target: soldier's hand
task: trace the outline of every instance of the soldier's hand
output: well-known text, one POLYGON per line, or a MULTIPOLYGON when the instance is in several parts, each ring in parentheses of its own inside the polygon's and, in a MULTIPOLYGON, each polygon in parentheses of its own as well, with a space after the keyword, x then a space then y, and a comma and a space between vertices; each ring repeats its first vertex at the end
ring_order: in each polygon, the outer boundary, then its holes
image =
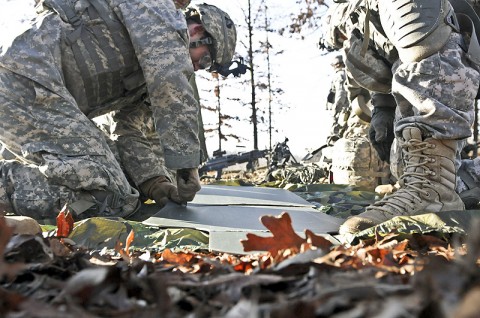
POLYGON ((140 185, 140 190, 149 198, 155 200, 156 203, 163 206, 168 202, 168 199, 181 204, 181 200, 178 195, 177 188, 164 176, 160 176, 149 179, 140 185))
POLYGON ((390 151, 394 138, 394 132, 393 128, 395 113, 395 108, 389 107, 374 107, 372 114, 372 118, 370 123, 369 136, 370 141, 373 146, 377 152, 381 160, 390 163, 390 151))
POLYGON ((185 202, 192 201, 197 193, 201 188, 199 176, 197 168, 190 168, 186 169, 181 169, 177 170, 177 180, 178 194, 181 202, 185 202))

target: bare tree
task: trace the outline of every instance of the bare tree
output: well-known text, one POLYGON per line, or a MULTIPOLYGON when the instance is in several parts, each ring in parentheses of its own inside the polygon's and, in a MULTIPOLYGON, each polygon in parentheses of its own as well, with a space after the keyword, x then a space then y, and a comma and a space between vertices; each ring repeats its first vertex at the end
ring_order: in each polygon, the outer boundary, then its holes
POLYGON ((250 78, 251 94, 251 109, 252 111, 251 120, 253 127, 253 137, 254 149, 257 150, 258 148, 258 141, 257 118, 256 93, 255 79, 255 75, 253 41, 253 30, 254 28, 252 18, 252 7, 251 2, 252 1, 248 0, 248 12, 247 19, 248 39, 249 43, 248 48, 248 58, 250 78))
POLYGON ((319 14, 320 9, 323 7, 328 7, 324 0, 296 0, 299 9, 298 13, 292 13, 291 18, 290 24, 286 27, 279 30, 282 35, 288 28, 288 32, 294 34, 300 34, 306 29, 317 29, 321 24, 321 20, 322 14, 319 14))
POLYGON ((242 138, 236 134, 227 134, 221 129, 227 127, 232 127, 231 121, 240 121, 240 117, 227 114, 222 108, 222 97, 221 93, 223 84, 222 81, 226 79, 216 73, 211 73, 211 78, 207 78, 203 76, 199 76, 200 78, 208 80, 208 82, 214 81, 214 88, 202 92, 201 97, 202 95, 201 110, 215 113, 217 119, 215 123, 213 124, 204 123, 205 128, 204 129, 205 134, 210 136, 217 135, 218 139, 218 149, 213 152, 215 153, 222 153, 222 141, 227 141, 230 139, 234 139, 239 142, 242 138), (212 92, 215 97, 215 101, 212 101, 209 97, 212 92), (211 105, 215 102, 215 106, 211 105))

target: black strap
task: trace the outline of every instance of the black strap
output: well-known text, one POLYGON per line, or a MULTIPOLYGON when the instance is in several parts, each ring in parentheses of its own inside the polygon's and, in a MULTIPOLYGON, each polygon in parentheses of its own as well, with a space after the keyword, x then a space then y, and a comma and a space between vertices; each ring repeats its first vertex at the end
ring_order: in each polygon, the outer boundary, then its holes
POLYGON ((457 16, 461 31, 471 33, 470 41, 467 53, 470 60, 475 64, 480 65, 480 45, 477 38, 477 34, 480 34, 480 18, 476 13, 473 7, 465 0, 449 0, 449 1, 453 8, 455 13, 457 16))

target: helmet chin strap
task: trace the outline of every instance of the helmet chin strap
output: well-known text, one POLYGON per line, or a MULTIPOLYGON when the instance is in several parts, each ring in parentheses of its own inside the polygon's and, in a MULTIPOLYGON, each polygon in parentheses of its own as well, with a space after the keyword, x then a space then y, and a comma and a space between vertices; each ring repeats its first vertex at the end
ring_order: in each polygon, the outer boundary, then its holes
POLYGON ((241 57, 236 61, 232 61, 226 64, 222 65, 215 63, 212 66, 208 71, 211 72, 216 72, 225 77, 233 73, 234 77, 238 77, 242 74, 246 73, 247 69, 250 69, 247 65, 243 64, 244 59, 241 57), (232 67, 234 63, 235 65, 236 63, 236 67, 232 67))

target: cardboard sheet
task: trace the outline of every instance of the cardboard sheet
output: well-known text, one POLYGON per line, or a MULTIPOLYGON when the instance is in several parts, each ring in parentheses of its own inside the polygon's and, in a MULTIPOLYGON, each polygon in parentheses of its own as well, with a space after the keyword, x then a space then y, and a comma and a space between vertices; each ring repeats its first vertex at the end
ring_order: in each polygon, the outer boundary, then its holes
POLYGON ((221 245, 223 250, 240 251, 241 246, 238 238, 240 233, 245 233, 258 231, 269 232, 260 221, 260 217, 264 215, 272 215, 277 216, 284 212, 288 212, 292 220, 292 225, 295 231, 301 233, 307 228, 318 234, 336 233, 343 220, 333 217, 314 209, 312 204, 291 192, 283 189, 250 187, 220 186, 212 186, 204 185, 194 200, 185 207, 171 202, 155 214, 143 222, 145 224, 163 227, 193 228, 210 232, 217 231, 216 235, 210 238, 210 247, 219 245, 215 242, 215 236, 223 241, 221 245), (220 236, 218 232, 224 232, 220 236))
POLYGON ((273 206, 304 206, 313 207, 313 205, 299 196, 285 189, 268 188, 245 186, 230 186, 204 185, 191 203, 201 205, 248 205, 252 206, 256 205, 273 206))

